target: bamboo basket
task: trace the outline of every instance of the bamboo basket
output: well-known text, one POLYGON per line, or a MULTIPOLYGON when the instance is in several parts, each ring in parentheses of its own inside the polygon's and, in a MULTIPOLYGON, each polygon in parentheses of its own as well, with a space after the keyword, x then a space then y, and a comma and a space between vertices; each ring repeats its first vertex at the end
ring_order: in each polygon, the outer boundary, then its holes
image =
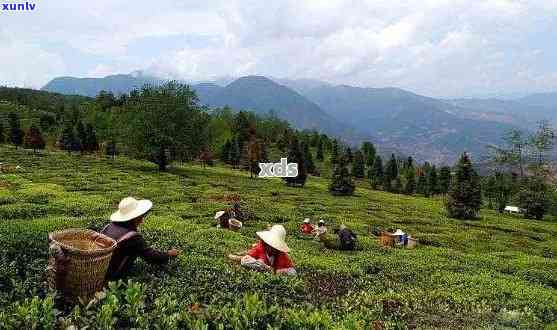
POLYGON ((381 231, 380 241, 381 245, 387 247, 394 247, 395 245, 395 241, 394 236, 388 233, 383 231, 382 233, 381 231))
POLYGON ((116 246, 116 241, 109 237, 91 230, 75 229, 68 229, 66 230, 53 232, 49 234, 49 240, 54 244, 60 247, 62 258, 50 258, 49 263, 54 268, 56 289, 62 293, 66 301, 76 303, 80 298, 88 300, 92 298, 96 292, 102 290, 105 280, 106 273, 114 250, 116 246))

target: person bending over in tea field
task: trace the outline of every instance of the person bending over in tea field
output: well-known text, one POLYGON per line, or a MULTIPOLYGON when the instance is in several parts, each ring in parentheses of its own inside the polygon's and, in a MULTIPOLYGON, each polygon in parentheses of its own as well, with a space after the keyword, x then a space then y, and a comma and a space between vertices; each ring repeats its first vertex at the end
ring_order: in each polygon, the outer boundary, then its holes
POLYGON ((113 239, 117 242, 117 246, 113 253, 107 273, 107 279, 111 280, 123 277, 129 270, 138 256, 149 263, 162 265, 167 264, 170 258, 175 257, 180 253, 175 248, 165 252, 156 250, 147 245, 143 237, 138 231, 139 226, 143 223, 152 206, 152 202, 148 200, 137 200, 132 197, 125 197, 119 204, 118 211, 112 214, 110 218, 110 223, 104 227, 101 233, 113 239))
POLYGON ((327 233, 327 228, 324 220, 322 219, 320 219, 318 223, 318 224, 317 228, 314 229, 313 234, 315 235, 315 239, 317 239, 318 241, 319 238, 327 233))
POLYGON ((301 229, 302 234, 309 235, 314 231, 314 226, 310 223, 310 219, 309 218, 305 218, 302 225, 300 231, 301 229))
POLYGON ((244 255, 229 255, 230 260, 240 261, 241 265, 246 268, 259 271, 273 271, 280 274, 296 275, 296 271, 293 263, 288 255, 289 249, 285 242, 286 232, 282 225, 274 225, 269 229, 264 231, 260 231, 256 233, 260 240, 244 255))

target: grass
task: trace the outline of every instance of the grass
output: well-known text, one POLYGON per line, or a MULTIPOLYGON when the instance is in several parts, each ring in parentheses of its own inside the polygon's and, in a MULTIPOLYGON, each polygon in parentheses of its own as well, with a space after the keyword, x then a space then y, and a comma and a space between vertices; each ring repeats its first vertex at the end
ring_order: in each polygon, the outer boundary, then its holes
POLYGON ((557 222, 528 220, 483 209, 480 220, 464 221, 446 218, 441 199, 403 196, 371 190, 366 182, 359 182, 354 197, 333 197, 327 191, 328 179, 310 177, 304 189, 287 187, 278 179, 250 179, 248 173, 220 166, 203 168, 197 165, 186 164, 174 167, 168 173, 161 173, 150 163, 122 158, 113 161, 63 153, 34 154, 29 151, 0 147, 0 161, 20 165, 20 171, 0 175, 0 321, 7 327, 49 326, 131 327, 246 328, 265 328, 267 323, 276 328, 369 328, 380 324, 385 328, 530 328, 556 327, 557 321, 557 222), (78 227, 101 228, 115 209, 119 200, 128 195, 151 199, 155 208, 141 230, 148 241, 160 249, 179 248, 185 252, 166 269, 159 269, 140 262, 129 283, 113 284, 106 296, 87 307, 52 306, 44 277, 47 250, 46 233, 63 228, 78 227), (255 233, 269 223, 282 223, 288 231, 287 241, 300 276, 290 278, 246 271, 224 259, 228 253, 243 250, 255 241, 255 233), (296 233, 303 217, 324 218, 332 228, 344 223, 358 233, 361 250, 350 252, 328 250, 296 233), (253 216, 239 233, 215 229, 213 215, 239 196, 253 216), (368 233, 369 226, 400 228, 419 239, 421 245, 415 250, 385 249, 379 246, 378 238, 368 233))

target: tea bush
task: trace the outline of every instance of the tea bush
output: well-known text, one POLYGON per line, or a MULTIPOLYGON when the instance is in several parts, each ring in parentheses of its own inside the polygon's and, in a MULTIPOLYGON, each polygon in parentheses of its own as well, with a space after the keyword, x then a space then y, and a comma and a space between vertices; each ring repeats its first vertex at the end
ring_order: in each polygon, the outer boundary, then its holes
POLYGON ((0 328, 15 329, 83 329, 135 328, 146 329, 254 329, 310 329, 511 328, 533 329, 556 326, 557 316, 557 223, 550 221, 527 220, 482 209, 480 220, 463 221, 447 218, 442 208, 442 199, 401 196, 368 189, 368 183, 359 181, 353 197, 335 197, 328 194, 328 179, 310 177, 303 189, 286 187, 279 179, 250 179, 248 173, 219 166, 203 168, 187 164, 171 168, 168 173, 159 173, 152 164, 121 158, 111 161, 97 157, 49 153, 38 156, 28 152, 0 146, 4 161, 22 166, 16 173, 0 174, 0 328), (154 209, 141 229, 147 241, 161 250, 176 247, 184 252, 164 269, 139 261, 126 282, 113 282, 92 301, 70 306, 64 304, 46 285, 47 233, 71 227, 101 229, 121 198, 130 195, 154 200, 154 209), (282 223, 288 231, 287 241, 299 275, 293 278, 247 271, 226 259, 227 254, 244 250, 256 240, 255 233, 269 223, 282 223), (320 243, 296 232, 304 216, 327 221, 330 232, 344 222, 358 234, 358 251, 340 251, 323 248, 320 243), (215 228, 214 212, 229 206, 232 201, 239 201, 250 216, 239 233, 215 228), (402 229, 418 239, 420 245, 414 250, 381 248, 373 231, 377 227, 402 229))

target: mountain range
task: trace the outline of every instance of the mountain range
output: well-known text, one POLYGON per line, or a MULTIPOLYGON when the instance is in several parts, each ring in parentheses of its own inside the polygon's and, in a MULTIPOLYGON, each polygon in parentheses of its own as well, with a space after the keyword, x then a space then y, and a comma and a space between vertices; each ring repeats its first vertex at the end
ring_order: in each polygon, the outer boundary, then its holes
MULTIPOLYGON (((397 88, 365 88, 331 84, 316 80, 307 79, 297 80, 269 78, 261 76, 247 76, 229 82, 188 82, 197 93, 201 104, 213 107, 229 106, 236 110, 249 110, 260 114, 273 113, 300 129, 315 129, 342 138, 345 142, 356 145, 365 140, 373 141, 385 153, 394 151, 413 156, 418 160, 441 164, 452 164, 461 152, 468 151, 478 159, 485 153, 487 144, 500 144, 506 131, 516 127, 528 130, 533 129, 539 120, 545 119, 557 123, 557 93, 536 94, 513 100, 485 99, 472 98, 464 99, 440 99, 423 96, 397 88)), ((44 86, 43 90, 65 94, 95 96, 102 90, 111 91, 116 94, 125 93, 146 83, 157 84, 164 80, 145 75, 140 72, 98 78, 83 78, 63 77, 54 79, 44 86)))

